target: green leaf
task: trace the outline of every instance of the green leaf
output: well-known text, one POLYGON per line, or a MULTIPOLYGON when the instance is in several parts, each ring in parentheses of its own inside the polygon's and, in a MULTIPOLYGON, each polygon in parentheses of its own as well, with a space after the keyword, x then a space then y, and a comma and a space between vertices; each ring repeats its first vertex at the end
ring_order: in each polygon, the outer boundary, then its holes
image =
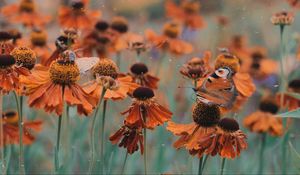
POLYGON ((279 114, 277 114, 278 117, 287 118, 287 117, 294 118, 300 118, 300 108, 290 111, 279 114))

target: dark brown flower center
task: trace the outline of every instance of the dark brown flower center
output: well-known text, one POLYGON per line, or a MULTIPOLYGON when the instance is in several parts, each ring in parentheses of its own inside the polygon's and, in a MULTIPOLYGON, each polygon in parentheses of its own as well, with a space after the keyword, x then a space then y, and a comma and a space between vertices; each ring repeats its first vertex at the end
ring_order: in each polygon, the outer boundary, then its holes
POLYGON ((27 13, 33 12, 35 7, 33 2, 31 1, 33 0, 22 0, 20 4, 20 6, 19 10, 22 12, 29 12, 27 13))
POLYGON ((217 124, 220 118, 221 113, 219 107, 216 105, 210 105, 200 102, 201 103, 197 103, 193 110, 193 112, 192 114, 194 122, 203 127, 209 127, 213 126, 217 124))
POLYGON ((128 27, 127 23, 125 23, 121 21, 115 21, 117 22, 113 22, 111 25, 111 28, 119 32, 120 33, 126 33, 128 31, 128 27))
POLYGON ((271 101, 264 100, 266 101, 262 101, 259 106, 259 109, 264 112, 268 112, 274 114, 276 114, 278 112, 279 108, 277 104, 271 101))
POLYGON ((16 40, 21 38, 22 36, 22 34, 17 30, 10 30, 9 32, 13 40, 16 40))
POLYGON ((154 93, 152 89, 145 87, 139 87, 135 89, 133 93, 133 97, 138 99, 139 100, 146 100, 151 98, 154 97, 154 93))
POLYGON ((290 81, 288 87, 294 90, 295 92, 300 93, 300 79, 294 79, 296 80, 292 80, 291 83, 290 81))
POLYGON ((45 32, 38 30, 33 31, 30 35, 30 38, 32 45, 37 46, 41 46, 41 47, 46 45, 47 38, 47 34, 45 32))
POLYGON ((0 43, 2 41, 6 41, 12 39, 12 35, 7 32, 3 31, 0 31, 0 43))
POLYGON ((235 119, 231 118, 223 118, 219 121, 218 126, 225 131, 231 132, 235 132, 235 131, 239 130, 239 125, 237 121, 235 119))
POLYGON ((253 52, 251 56, 253 60, 255 62, 259 61, 265 57, 262 53, 258 52, 254 52, 254 54, 253 52))
POLYGON ((73 2, 71 6, 72 6, 72 8, 76 10, 80 10, 84 8, 84 3, 82 2, 73 2))
POLYGON ((15 64, 16 62, 15 58, 13 56, 4 54, 2 55, 0 55, 0 68, 6 68, 15 64))
POLYGON ((30 70, 31 69, 34 67, 36 60, 36 55, 33 50, 30 49, 26 47, 15 47, 11 53, 12 56, 16 59, 16 63, 21 66, 24 67, 25 67, 30 70))
POLYGON ((110 39, 106 36, 97 36, 96 38, 97 42, 101 43, 99 44, 104 44, 104 45, 109 43, 110 41, 110 39))
POLYGON ((146 74, 148 71, 148 69, 146 65, 142 63, 136 63, 132 65, 130 69, 133 74, 139 75, 146 74))
POLYGON ((2 117, 11 118, 15 117, 17 114, 15 111, 8 111, 10 112, 5 112, 2 117))
POLYGON ((104 31, 108 29, 109 28, 109 24, 105 21, 98 21, 95 25, 95 29, 97 29, 99 31, 104 31))

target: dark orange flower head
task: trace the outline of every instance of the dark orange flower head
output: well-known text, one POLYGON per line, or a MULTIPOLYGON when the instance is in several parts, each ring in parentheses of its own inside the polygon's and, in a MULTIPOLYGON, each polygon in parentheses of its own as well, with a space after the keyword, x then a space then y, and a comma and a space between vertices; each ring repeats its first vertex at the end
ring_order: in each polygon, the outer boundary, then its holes
POLYGON ((211 58, 211 54, 208 50, 204 53, 204 57, 202 58, 195 57, 191 59, 185 64, 180 68, 180 73, 190 79, 197 81, 202 78, 206 77, 210 72, 211 74, 211 69, 209 65, 209 59, 211 58))
POLYGON ((238 156, 239 156, 241 151, 247 148, 248 145, 246 141, 247 137, 239 128, 239 124, 238 123, 235 119, 231 118, 223 118, 219 121, 217 129, 218 130, 214 133, 210 133, 208 134, 204 137, 199 140, 199 144, 206 154, 214 155, 219 154, 222 158, 226 158, 233 159, 238 156))
POLYGON ((240 61, 236 56, 231 54, 227 52, 224 52, 217 56, 215 64, 215 69, 218 69, 222 67, 226 67, 230 68, 233 72, 234 74, 238 72, 240 68, 240 61))
POLYGON ((16 29, 12 29, 8 31, 12 38, 13 44, 17 44, 17 41, 22 38, 22 35, 20 31, 16 29))
POLYGON ((168 37, 171 38, 178 38, 178 36, 179 36, 181 32, 181 28, 180 28, 179 24, 175 23, 171 22, 173 23, 166 23, 163 28, 163 34, 168 37))
POLYGON ((273 136, 280 136, 283 134, 283 130, 282 119, 274 115, 279 111, 279 107, 277 103, 273 100, 269 99, 266 99, 262 101, 261 102, 259 106, 259 110, 251 114, 244 119, 244 126, 250 130, 250 131, 258 133, 268 133, 273 136))
POLYGON ((8 42, 13 39, 12 35, 9 33, 5 31, 0 31, 0 44, 1 54, 8 54, 13 50, 14 46, 11 42, 8 42))
POLYGON ((30 34, 30 40, 32 45, 35 46, 39 46, 41 47, 46 45, 47 41, 47 37, 48 37, 46 32, 45 31, 36 29, 37 30, 33 30, 30 34))
POLYGON ((298 0, 286 0, 289 5, 294 8, 299 9, 300 7, 300 1, 298 0))
POLYGON ((200 3, 197 1, 183 1, 181 5, 181 6, 186 14, 198 14, 200 9, 200 3))
POLYGON ((12 55, 2 54, 0 56, 0 89, 1 93, 7 93, 10 91, 15 90, 19 90, 20 87, 19 76, 22 75, 28 76, 30 73, 28 69, 24 67, 19 67, 21 66, 16 65, 16 60, 12 55))
MULTIPOLYGON (((18 123, 19 117, 16 111, 7 111, 2 114, 3 122, 3 144, 6 145, 11 144, 15 144, 19 143, 19 132, 18 123)), ((27 145, 32 143, 36 140, 36 136, 34 134, 42 130, 42 122, 40 121, 25 121, 23 124, 23 143, 27 145)))
POLYGON ((122 147, 126 148, 128 153, 131 154, 132 154, 140 148, 141 152, 142 155, 144 151, 143 139, 142 128, 134 126, 132 126, 124 124, 117 132, 110 136, 109 140, 113 143, 111 144, 115 144, 119 143, 118 147, 122 147))
POLYGON ((281 104, 281 100, 283 101, 282 106, 279 106, 283 109, 286 109, 286 107, 289 111, 294 110, 300 107, 300 100, 292 95, 294 94, 298 95, 296 94, 300 93, 300 79, 295 79, 291 81, 290 81, 288 85, 288 89, 287 93, 279 93, 276 95, 276 99, 278 104, 281 104))
POLYGON ((112 30, 113 30, 121 34, 123 34, 127 32, 128 30, 128 22, 124 17, 118 16, 113 18, 110 26, 112 30))
POLYGON ((37 59, 36 56, 35 52, 29 48, 25 47, 16 47, 11 53, 11 54, 16 60, 17 65, 24 67, 30 70, 34 67, 35 64, 37 59))
MULTIPOLYGON (((171 131, 173 134, 180 137, 173 145, 175 146, 174 147, 178 149, 184 147, 189 151, 191 155, 197 155, 202 158, 204 151, 205 153, 205 148, 203 149, 199 143, 200 140, 207 135, 207 134, 216 132, 216 127, 220 119, 221 113, 219 107, 216 105, 210 105, 203 103, 200 102, 195 105, 193 109, 192 118, 193 116, 194 123, 186 124, 177 124, 173 122, 168 122, 167 130, 171 131)), ((216 154, 210 154, 214 156, 216 154)))
POLYGON ((136 63, 132 65, 130 69, 131 73, 130 74, 133 79, 133 83, 134 82, 142 86, 148 87, 152 89, 156 89, 158 88, 158 84, 159 78, 156 77, 150 74, 147 66, 143 63, 136 63))
POLYGON ((90 28, 94 25, 96 21, 100 16, 101 15, 100 11, 96 11, 88 10, 86 7, 88 4, 86 0, 74 0, 76 1, 72 1, 71 5, 67 7, 61 7, 59 10, 58 17, 60 25, 67 28, 86 29, 90 28))
POLYGON ((124 116, 124 114, 128 114, 125 120, 129 125, 138 124, 149 129, 153 129, 157 126, 161 125, 165 122, 170 120, 172 115, 172 112, 171 112, 167 109, 156 102, 154 98, 154 93, 152 89, 145 87, 138 87, 133 91, 133 95, 134 99, 132 104, 129 109, 122 113, 124 116))
POLYGON ((129 76, 123 76, 119 75, 119 70, 116 64, 110 59, 106 58, 103 58, 98 60, 100 61, 94 66, 92 70, 95 78, 96 79, 92 80, 84 85, 84 90, 89 94, 97 99, 100 99, 103 90, 105 90, 105 93, 104 98, 107 99, 117 100, 121 100, 125 99, 128 95, 128 94, 132 94, 133 90, 139 86, 137 84, 132 82, 132 78, 129 76))
POLYGON ((285 26, 286 25, 291 25, 294 21, 294 14, 290 12, 282 11, 281 12, 275 13, 271 18, 271 20, 272 24, 277 25, 285 26))
POLYGON ((27 77, 22 77, 21 80, 25 87, 26 93, 29 96, 28 101, 29 106, 34 107, 39 109, 43 109, 47 112, 56 112, 56 114, 60 116, 62 114, 64 102, 65 102, 70 106, 77 106, 77 110, 79 114, 89 115, 92 112, 93 108, 96 104, 96 99, 85 92, 77 83, 79 79, 80 74, 78 66, 69 58, 68 50, 63 53, 61 57, 51 63, 50 68, 44 67, 40 65, 36 65, 32 71, 32 75, 27 77))
POLYGON ((218 25, 223 26, 227 26, 229 23, 229 19, 225 16, 219 16, 216 18, 218 25))

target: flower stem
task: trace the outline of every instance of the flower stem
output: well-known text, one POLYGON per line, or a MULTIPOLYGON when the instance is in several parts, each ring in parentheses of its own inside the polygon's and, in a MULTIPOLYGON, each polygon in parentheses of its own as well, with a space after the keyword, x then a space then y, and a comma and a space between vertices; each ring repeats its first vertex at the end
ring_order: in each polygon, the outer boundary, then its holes
POLYGON ((97 108, 96 108, 92 122, 92 128, 90 137, 91 141, 91 157, 90 161, 91 161, 89 166, 88 173, 88 174, 92 174, 92 173, 96 159, 95 158, 95 138, 96 128, 97 114, 100 107, 105 94, 106 90, 105 88, 102 88, 102 91, 97 108))
POLYGON ((121 171, 121 175, 125 174, 124 173, 125 168, 128 156, 128 152, 126 151, 125 159, 124 160, 121 171))
POLYGON ((266 133, 262 133, 264 134, 261 134, 261 145, 259 159, 259 169, 258 174, 262 174, 263 172, 264 162, 263 158, 264 158, 263 154, 264 154, 265 145, 266 141, 266 133))
POLYGON ((116 63, 119 68, 120 68, 121 64, 121 53, 119 52, 117 52, 116 57, 116 63))
POLYGON ((104 155, 104 142, 105 132, 104 134, 105 128, 105 118, 106 114, 107 100, 104 100, 103 107, 102 117, 101 130, 101 148, 100 152, 101 162, 101 173, 104 174, 104 163, 105 165, 104 160, 105 162, 104 155))
MULTIPOLYGON (((143 129, 144 133, 144 174, 146 175, 147 173, 147 143, 146 140, 147 142, 146 132, 147 134, 146 129, 147 129, 145 125, 143 129)), ((141 106, 140 112, 141 110, 141 115, 144 123, 146 126, 146 116, 145 112, 141 106)))
POLYGON ((220 175, 223 175, 224 171, 225 163, 226 158, 224 158, 222 159, 221 168, 220 175))
POLYGON ((62 119, 62 115, 61 115, 59 116, 58 117, 58 122, 57 137, 56 143, 55 158, 55 170, 56 174, 58 174, 59 168, 59 158, 60 142, 61 129, 62 119))
MULTIPOLYGON (((1 164, 2 174, 6 174, 5 156, 4 153, 5 155, 4 150, 4 143, 3 128, 3 118, 4 117, 0 116, 0 140, 1 144, 0 142, 1 149, 0 147, 1 151, 1 164)), ((3 112, 2 110, 3 100, 3 96, 1 92, 0 93, 0 112, 1 116, 3 112)))
POLYGON ((24 159, 23 141, 23 124, 22 107, 22 103, 23 99, 21 95, 18 99, 18 95, 17 94, 14 90, 14 95, 16 102, 18 113, 19 118, 18 122, 19 134, 19 174, 25 174, 24 159))
POLYGON ((199 160, 198 174, 198 175, 202 175, 202 169, 203 159, 203 155, 199 160))
POLYGON ((194 87, 197 88, 197 80, 194 80, 194 87))
POLYGON ((203 173, 204 169, 204 168, 209 157, 209 155, 205 155, 202 165, 202 170, 201 170, 203 173))

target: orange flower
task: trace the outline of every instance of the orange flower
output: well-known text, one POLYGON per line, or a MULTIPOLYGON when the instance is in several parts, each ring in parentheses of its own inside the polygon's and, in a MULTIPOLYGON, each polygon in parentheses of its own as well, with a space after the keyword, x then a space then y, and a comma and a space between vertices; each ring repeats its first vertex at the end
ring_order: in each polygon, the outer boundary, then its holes
POLYGON ((283 130, 282 119, 274 115, 279 111, 279 106, 274 102, 270 100, 263 100, 260 104, 259 106, 259 110, 251 114, 244 119, 244 126, 250 130, 250 131, 260 133, 268 133, 273 136, 280 136, 283 134, 283 130))
POLYGON ((158 88, 158 84, 159 78, 156 77, 150 74, 149 75, 148 68, 145 64, 141 63, 136 63, 132 65, 130 69, 132 73, 128 74, 132 77, 133 81, 134 82, 142 86, 148 87, 152 89, 156 89, 158 88))
POLYGON ((125 123, 118 131, 109 137, 109 140, 113 143, 111 144, 115 144, 119 143, 118 147, 123 147, 127 149, 128 154, 133 154, 136 150, 137 152, 140 146, 141 152, 142 155, 144 151, 144 147, 143 142, 144 138, 142 132, 142 128, 134 125, 128 125, 125 123))
POLYGON ((62 54, 63 57, 55 61, 51 64, 49 68, 38 65, 34 68, 31 75, 27 77, 22 76, 21 81, 25 87, 25 93, 29 96, 28 103, 30 107, 34 107, 39 109, 43 109, 47 112, 56 112, 56 114, 60 116, 62 115, 64 102, 65 102, 70 106, 77 106, 77 110, 79 114, 87 115, 91 113, 95 104, 96 104, 96 100, 85 92, 76 82, 79 78, 79 70, 77 66, 74 62, 69 61, 68 54, 62 54))
POLYGON ((293 95, 293 94, 297 94, 296 95, 300 93, 300 79, 296 79, 289 82, 287 93, 279 93, 276 95, 277 103, 280 104, 281 104, 281 100, 283 100, 283 106, 279 106, 282 108, 287 108, 289 111, 294 110, 300 107, 300 100, 294 96, 293 95))
POLYGON ((300 7, 300 1, 298 0, 286 0, 287 2, 291 7, 299 9, 300 7))
POLYGON ((248 145, 246 141, 247 137, 239 128, 239 124, 234 119, 230 118, 222 118, 219 122, 218 124, 217 131, 206 135, 206 136, 200 139, 198 143, 199 143, 201 149, 204 153, 214 155, 218 153, 222 158, 226 158, 233 159, 238 156, 239 156, 241 151, 245 149, 247 149, 248 145))
POLYGON ((281 12, 275 13, 271 18, 271 20, 272 24, 276 25, 280 25, 282 26, 287 25, 291 25, 294 21, 294 14, 290 12, 282 11, 281 12))
POLYGON ((166 15, 169 17, 175 20, 181 21, 184 25, 193 29, 198 29, 202 28, 206 25, 202 17, 202 16, 199 15, 200 3, 196 1, 181 1, 182 3, 178 7, 173 1, 169 0, 165 2, 166 15))
POLYGON ((206 51, 203 58, 199 58, 195 57, 191 59, 185 64, 180 68, 180 73, 190 79, 197 81, 201 78, 203 78, 207 76, 211 71, 211 68, 209 64, 209 60, 211 57, 211 52, 207 51, 206 51))
POLYGON ((8 54, 13 50, 14 46, 11 42, 8 42, 13 39, 12 36, 12 35, 5 31, 0 31, 0 44, 1 54, 8 54))
POLYGON ((138 85, 134 83, 132 83, 132 78, 129 76, 124 76, 118 75, 118 68, 114 62, 111 60, 106 58, 104 59, 99 59, 99 62, 94 66, 93 71, 94 76, 95 75, 96 79, 92 80, 84 85, 84 91, 99 100, 102 93, 103 89, 105 89, 105 93, 104 98, 107 99, 118 100, 122 100, 126 98, 128 93, 131 94, 136 87, 138 87, 138 85))
POLYGON ((58 19, 61 26, 68 28, 85 29, 89 28, 94 25, 94 24, 101 14, 100 11, 97 11, 87 10, 86 6, 88 5, 88 0, 79 0, 77 1, 73 1, 71 5, 71 7, 61 7, 59 10, 58 15, 58 19))
POLYGON ((7 32, 11 35, 13 45, 19 45, 19 42, 18 42, 22 37, 22 35, 20 31, 16 29, 12 29, 7 32))
POLYGON ((44 61, 40 63, 45 66, 50 66, 51 62, 59 58, 60 54, 69 49, 74 47, 75 49, 76 47, 77 46, 73 46, 77 44, 76 41, 78 40, 76 40, 78 36, 77 34, 77 30, 73 29, 67 29, 63 31, 62 35, 59 36, 55 41, 56 50, 55 50, 47 60, 42 60, 44 61))
POLYGON ((81 47, 79 48, 83 49, 83 55, 89 57, 93 55, 93 51, 96 51, 99 57, 102 58, 106 57, 108 54, 108 47, 110 42, 110 38, 108 32, 109 24, 105 21, 98 21, 95 25, 93 30, 88 33, 84 38, 81 44, 81 47))
POLYGON ((36 60, 36 55, 34 51, 26 47, 15 47, 10 54, 15 58, 17 66, 18 65, 27 68, 29 70, 30 70, 35 66, 36 60))
POLYGON ((30 72, 27 68, 23 67, 20 66, 16 64, 16 60, 12 55, 2 54, 0 56, 0 89, 1 93, 7 93, 14 90, 18 90, 20 88, 21 84, 19 80, 19 76, 22 75, 27 76, 31 73, 30 72))
MULTIPOLYGON (((168 122, 167 130, 171 132, 175 135, 181 137, 172 145, 177 149, 184 147, 189 151, 191 155, 196 155, 197 153, 199 157, 202 157, 205 150, 201 148, 199 141, 208 134, 210 133, 214 133, 216 130, 216 125, 217 125, 220 118, 220 110, 218 106, 216 105, 209 105, 201 102, 196 104, 193 110, 193 118, 194 122, 189 124, 177 124, 173 122, 168 122)), ((213 156, 216 154, 210 154, 213 156)))
POLYGON ((128 114, 125 120, 129 125, 138 124, 149 129, 153 129, 157 126, 161 125, 165 122, 170 120, 172 115, 172 112, 171 112, 167 109, 156 102, 154 98, 154 93, 152 89, 145 87, 139 87, 134 90, 133 95, 134 99, 132 104, 129 109, 124 112, 122 112, 122 115, 128 114))
MULTIPOLYGON (((4 145, 11 144, 15 144, 19 143, 19 133, 18 122, 19 118, 16 112, 14 111, 8 111, 2 114, 3 120, 3 143, 4 145)), ((30 122, 24 122, 23 133, 23 143, 26 144, 30 144, 37 138, 33 135, 32 131, 39 132, 41 129, 42 122, 40 121, 32 121, 30 122)))
POLYGON ((51 19, 51 17, 50 16, 46 16, 39 13, 37 13, 35 4, 33 0, 20 0, 20 2, 15 4, 8 5, 2 8, 1 11, 2 14, 9 19, 10 22, 16 23, 20 23, 24 25, 25 26, 33 27, 36 26, 42 26, 48 23, 51 19))
POLYGON ((175 23, 166 23, 164 27, 162 35, 157 35, 154 31, 149 29, 145 31, 145 33, 146 39, 150 41, 153 45, 160 46, 159 48, 160 48, 165 51, 167 51, 173 54, 178 55, 188 54, 192 52, 193 51, 193 47, 191 44, 184 41, 178 38, 181 32, 180 29, 179 25, 175 23))

